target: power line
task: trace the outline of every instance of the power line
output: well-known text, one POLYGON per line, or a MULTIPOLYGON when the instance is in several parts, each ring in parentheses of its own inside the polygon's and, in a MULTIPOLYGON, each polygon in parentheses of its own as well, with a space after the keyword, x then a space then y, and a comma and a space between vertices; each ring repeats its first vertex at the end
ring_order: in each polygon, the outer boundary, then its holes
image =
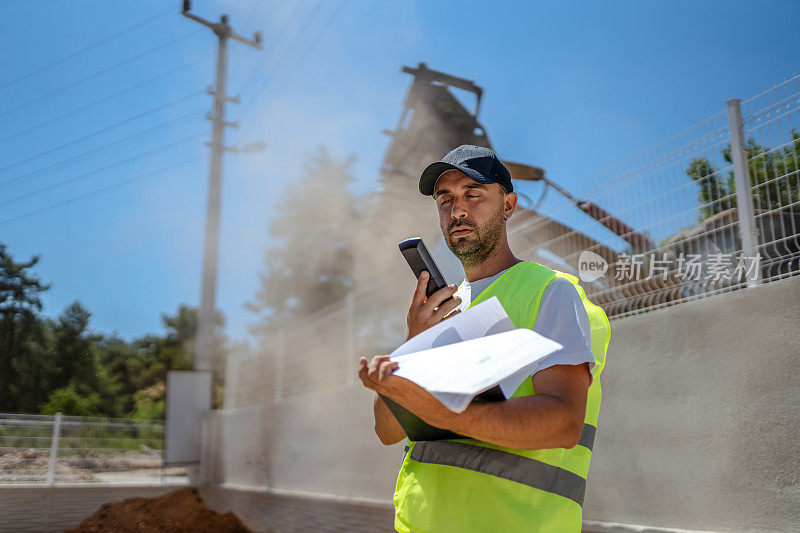
POLYGON ((83 48, 67 55, 59 59, 37 68, 18 78, 0 85, 0 90, 15 84, 45 70, 103 44, 111 40, 136 29, 157 19, 169 13, 174 13, 174 8, 171 7, 151 17, 133 25, 83 48))
POLYGON ((20 131, 17 131, 0 139, 0 142, 4 142, 71 115, 92 107, 98 104, 112 99, 122 94, 143 86, 190 66, 203 60, 207 56, 201 56, 183 65, 162 73, 136 84, 130 86, 126 88, 62 114, 43 122, 34 125, 20 131))
MULTIPOLYGON (((322 27, 322 28, 312 40, 310 44, 299 59, 295 62, 294 66, 286 77, 287 80, 293 73, 297 71, 297 67, 304 61, 323 35, 347 2, 347 0, 342 0, 338 7, 333 11, 322 27)), ((277 70, 278 62, 272 66, 266 77, 259 86, 248 103, 243 107, 242 112, 243 116, 247 112, 255 101, 260 93, 277 70)), ((301 29, 295 36, 299 35, 303 31, 301 29)), ((284 87, 287 82, 285 81, 280 87, 284 87)))
POLYGON ((281 89, 285 86, 292 75, 297 72, 298 68, 305 60, 335 19, 341 11, 347 2, 347 0, 342 0, 338 7, 335 10, 329 17, 321 30, 316 36, 308 47, 303 53, 299 59, 295 62, 294 67, 283 80, 283 84, 278 87, 281 89))
POLYGON ((251 24, 255 16, 262 6, 266 4, 265 2, 259 2, 259 0, 253 0, 253 6, 249 14, 247 15, 245 25, 249 30, 251 25, 251 24))
POLYGON ((48 170, 58 168, 73 161, 81 159, 92 154, 104 151, 116 145, 123 144, 133 139, 160 129, 170 125, 184 121, 188 118, 196 117, 202 110, 196 110, 179 117, 162 123, 138 132, 126 137, 101 146, 86 152, 70 157, 28 173, 5 181, 0 182, 0 189, 8 185, 48 170))
POLYGON ((303 33, 304 28, 311 22, 324 2, 324 0, 318 0, 317 4, 315 5, 310 14, 306 19, 304 24, 302 24, 298 30, 293 36, 289 45, 285 48, 286 52, 278 57, 277 61, 273 63, 264 79, 254 92, 254 96, 261 92, 266 83, 271 80, 273 75, 284 58, 288 56, 288 52, 294 49, 294 44, 303 33))
POLYGON ((286 31, 291 26, 291 22, 302 4, 301 2, 296 2, 291 12, 275 37, 269 41, 270 43, 262 56, 254 68, 252 68, 249 76, 241 86, 238 94, 242 94, 242 93, 249 83, 253 80, 255 76, 260 70, 267 58, 270 57, 269 52, 273 51, 286 31))
POLYGON ((0 168, 0 173, 37 158, 90 138, 131 122, 160 110, 170 107, 203 93, 203 90, 197 90, 181 97, 167 102, 149 109, 106 127, 84 135, 20 160, 4 167, 0 168))
POLYGON ((173 165, 154 171, 143 174, 90 192, 37 209, 9 218, 0 221, 1 225, 50 210, 103 192, 116 188, 181 167, 182 166, 198 161, 200 157, 195 157, 173 165))
POLYGON ((176 145, 206 135, 199 133, 159 147, 148 151, 94 170, 78 175, 20 195, 15 197, 0 201, 0 206, 14 202, 54 188, 61 185, 72 182, 90 175, 103 171, 108 170, 140 158, 172 147, 176 145))
POLYGON ((27 106, 41 101, 51 96, 75 86, 100 76, 119 67, 127 64, 177 42, 200 32, 202 30, 196 30, 180 37, 174 38, 134 56, 112 65, 90 75, 48 92, 33 99, 18 105, 10 109, 0 112, 0 117, 7 115, 27 106))

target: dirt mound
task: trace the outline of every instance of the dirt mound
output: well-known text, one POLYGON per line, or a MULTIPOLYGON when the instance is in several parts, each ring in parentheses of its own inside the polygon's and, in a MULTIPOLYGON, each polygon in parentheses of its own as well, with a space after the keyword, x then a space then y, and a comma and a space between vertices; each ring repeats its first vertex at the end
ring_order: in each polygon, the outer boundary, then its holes
POLYGON ((66 531, 65 533, 88 533, 105 532, 126 533, 130 532, 143 533, 174 533, 185 532, 208 533, 250 533, 250 530, 246 528, 232 512, 221 514, 215 512, 206 507, 194 487, 174 491, 155 498, 131 498, 118 502, 105 504, 96 512, 75 528, 66 531))

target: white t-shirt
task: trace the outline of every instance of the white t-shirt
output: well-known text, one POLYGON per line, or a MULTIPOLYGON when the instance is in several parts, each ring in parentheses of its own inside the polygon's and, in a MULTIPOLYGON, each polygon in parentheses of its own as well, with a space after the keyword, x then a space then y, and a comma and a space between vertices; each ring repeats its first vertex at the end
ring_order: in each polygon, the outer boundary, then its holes
MULTIPOLYGON (((534 372, 535 373, 551 366, 564 364, 573 365, 588 363, 593 375, 595 363, 591 348, 590 322, 580 296, 572 283, 568 280, 556 278, 549 283, 544 290, 536 320, 532 330, 561 344, 563 348, 542 359, 534 372)), ((462 311, 467 308, 474 299, 494 281, 509 269, 506 269, 492 276, 470 282, 465 280, 455 294, 463 299, 459 307, 462 311)))

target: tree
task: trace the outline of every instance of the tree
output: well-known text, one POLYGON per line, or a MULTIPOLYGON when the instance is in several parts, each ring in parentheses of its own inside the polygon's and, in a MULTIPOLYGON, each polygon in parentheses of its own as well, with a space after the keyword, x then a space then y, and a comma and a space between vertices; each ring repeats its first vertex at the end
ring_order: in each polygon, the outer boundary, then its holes
POLYGON ((265 268, 259 277, 261 285, 254 302, 247 304, 248 309, 259 315, 260 323, 252 329, 256 333, 263 332, 266 328, 308 315, 343 298, 353 288, 353 247, 350 240, 356 220, 356 198, 347 188, 353 180, 350 169, 353 163, 353 157, 337 162, 321 147, 304 168, 304 175, 300 180, 289 185, 276 205, 276 212, 269 231, 275 243, 264 251, 265 268))
POLYGON ((53 376, 50 385, 55 388, 62 388, 72 383, 79 393, 87 395, 97 390, 98 385, 97 372, 97 363, 95 355, 95 340, 88 330, 91 314, 80 302, 76 301, 69 305, 59 316, 54 326, 54 349, 51 363, 54 369, 53 376))
POLYGON ((78 392, 74 382, 66 386, 53 391, 47 403, 42 406, 41 413, 52 415, 60 412, 65 415, 74 416, 100 416, 98 409, 100 403, 100 399, 98 393, 91 393, 84 395, 78 392))
MULTIPOLYGON (((0 392, 0 410, 11 411, 20 409, 20 397, 19 382, 30 382, 31 376, 23 376, 22 380, 19 372, 33 366, 42 372, 41 364, 33 365, 19 364, 20 361, 32 362, 44 356, 36 345, 41 343, 45 334, 37 315, 42 310, 41 293, 49 289, 49 285, 44 283, 29 271, 40 261, 38 255, 25 262, 16 262, 4 244, 0 243, 0 392)), ((40 381, 43 376, 33 376, 34 383, 40 381)))
POLYGON ((136 347, 115 335, 99 335, 95 341, 99 373, 98 378, 101 383, 100 388, 100 405, 98 410, 106 416, 115 417, 125 417, 134 410, 134 396, 139 388, 138 382, 145 366, 141 362, 141 353, 136 347))
MULTIPOLYGON (((748 164, 753 194, 755 209, 774 209, 800 201, 800 188, 796 179, 781 179, 781 176, 788 176, 798 172, 800 168, 800 133, 792 129, 791 136, 792 140, 784 147, 772 150, 768 147, 760 145, 752 138, 747 141, 748 164)), ((703 205, 699 221, 737 206, 734 175, 732 170, 723 180, 719 175, 719 170, 705 158, 692 159, 686 174, 700 186, 699 197, 703 205)), ((723 151, 723 158, 727 163, 732 164, 730 143, 723 151)))
MULTIPOLYGON (((68 305, 55 319, 42 316, 41 293, 50 287, 29 271, 39 260, 38 255, 26 262, 16 262, 4 245, 0 244, 0 410, 27 413, 61 413, 84 416, 137 417, 163 416, 164 387, 168 370, 192 369, 197 320, 197 309, 182 304, 174 314, 161 314, 164 334, 148 334, 128 342, 116 336, 95 333, 90 330, 91 313, 78 301, 68 305)), ((218 312, 214 334, 214 405, 221 405, 227 340, 221 331, 225 320, 218 312)))
POLYGON ((691 161, 687 174, 700 186, 699 198, 703 205, 703 213, 700 217, 700 221, 719 212, 725 211, 735 206, 735 197, 731 192, 735 190, 732 176, 728 176, 724 181, 720 180, 717 169, 705 158, 699 158, 691 161))
POLYGON ((162 381, 157 384, 137 392, 134 394, 135 407, 131 415, 133 418, 150 420, 155 419, 160 419, 164 417, 165 401, 165 385, 162 381))
MULTIPOLYGON (((174 315, 163 313, 160 318, 166 333, 144 335, 128 343, 114 336, 102 337, 95 342, 102 384, 101 400, 104 412, 110 416, 163 417, 164 387, 168 370, 190 370, 193 366, 193 350, 197 327, 197 309, 186 305, 180 305, 174 315)), ((226 352, 227 340, 223 334, 224 317, 218 312, 215 319, 214 342, 214 373, 215 406, 220 405, 224 383, 224 359, 226 352)))

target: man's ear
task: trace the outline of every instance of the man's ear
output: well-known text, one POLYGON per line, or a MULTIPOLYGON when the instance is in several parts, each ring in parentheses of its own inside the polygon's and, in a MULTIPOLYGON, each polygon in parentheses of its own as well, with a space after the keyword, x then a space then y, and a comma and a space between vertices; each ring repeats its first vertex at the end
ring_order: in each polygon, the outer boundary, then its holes
POLYGON ((511 192, 504 195, 503 206, 506 220, 510 218, 514 211, 517 204, 518 198, 516 193, 511 192))

